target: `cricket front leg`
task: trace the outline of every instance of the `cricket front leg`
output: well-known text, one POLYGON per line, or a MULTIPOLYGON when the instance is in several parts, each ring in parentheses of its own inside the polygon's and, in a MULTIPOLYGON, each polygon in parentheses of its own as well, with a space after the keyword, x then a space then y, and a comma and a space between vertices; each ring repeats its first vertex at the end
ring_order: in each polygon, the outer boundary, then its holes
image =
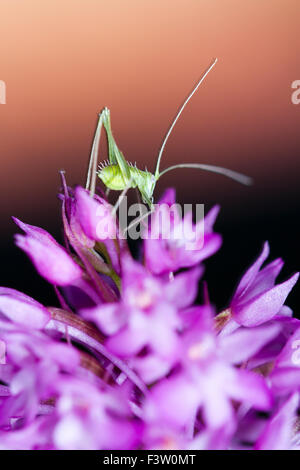
POLYGON ((92 197, 95 193, 96 181, 96 176, 98 160, 99 147, 100 143, 101 131, 103 123, 103 110, 99 115, 98 121, 95 133, 91 151, 88 169, 86 183, 86 190, 89 190, 92 197))

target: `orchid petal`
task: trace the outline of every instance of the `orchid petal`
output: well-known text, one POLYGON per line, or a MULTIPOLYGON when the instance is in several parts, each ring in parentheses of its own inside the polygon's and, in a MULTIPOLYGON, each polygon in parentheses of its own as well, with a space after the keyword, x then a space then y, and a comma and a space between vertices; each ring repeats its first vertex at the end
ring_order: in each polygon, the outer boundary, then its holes
POLYGON ((234 317, 237 322, 245 326, 252 326, 259 325, 273 318, 279 311, 283 305, 288 295, 298 280, 299 273, 297 273, 286 281, 261 294, 257 297, 247 302, 243 305, 237 307, 234 311, 234 317))

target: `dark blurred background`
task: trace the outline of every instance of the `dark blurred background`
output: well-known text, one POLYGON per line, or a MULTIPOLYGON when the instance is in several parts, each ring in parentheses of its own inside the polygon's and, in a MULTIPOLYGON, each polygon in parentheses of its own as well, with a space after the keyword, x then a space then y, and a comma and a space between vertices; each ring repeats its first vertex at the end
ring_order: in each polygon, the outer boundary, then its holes
MULTIPOLYGON (((224 236, 223 248, 207 263, 207 278, 211 296, 219 308, 225 307, 241 274, 260 252, 264 239, 271 242, 271 259, 280 256, 287 262, 279 279, 284 279, 300 268, 298 241, 299 233, 300 106, 291 103, 291 83, 300 78, 300 39, 299 30, 300 4, 298 0, 112 0, 22 0, 2 0, 0 4, 0 80, 6 81, 7 103, 0 106, 1 180, 0 284, 19 289, 47 304, 55 301, 51 288, 37 276, 30 262, 13 244, 13 234, 17 231, 9 216, 14 215, 29 223, 42 226, 61 240, 59 204, 56 197, 60 184, 58 170, 65 169, 69 185, 84 184, 86 168, 98 112, 106 105, 111 109, 114 134, 128 160, 137 161, 139 167, 153 168, 162 139, 177 109, 213 57, 217 56, 219 61, 178 122, 165 150, 161 168, 184 161, 221 165, 251 175, 256 182, 250 189, 217 175, 189 170, 172 172, 158 183, 156 197, 168 186, 175 186, 180 203, 205 203, 207 210, 217 202, 223 207, 215 228, 224 236)), ((299 312, 300 290, 298 285, 289 297, 288 304, 299 312)))

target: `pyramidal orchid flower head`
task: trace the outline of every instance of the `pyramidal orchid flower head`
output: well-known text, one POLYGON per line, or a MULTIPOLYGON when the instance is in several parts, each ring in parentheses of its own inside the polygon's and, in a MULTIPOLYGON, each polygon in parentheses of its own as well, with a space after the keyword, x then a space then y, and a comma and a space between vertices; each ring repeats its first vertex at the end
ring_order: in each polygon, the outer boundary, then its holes
POLYGON ((255 262, 247 271, 242 278, 237 288, 230 305, 233 319, 239 324, 250 327, 261 324, 273 318, 281 309, 288 295, 298 280, 299 273, 294 274, 291 278, 281 284, 275 285, 275 281, 283 265, 282 259, 277 259, 267 265, 261 270, 261 266, 269 255, 269 246, 266 241, 261 254, 255 262))
POLYGON ((50 312, 41 304, 30 297, 16 290, 8 288, 0 287, 0 315, 2 315, 14 323, 22 325, 28 328, 43 329, 50 319, 50 312))
POLYGON ((175 190, 169 189, 164 194, 157 205, 156 209, 151 218, 151 224, 148 235, 145 239, 145 256, 146 264, 151 271, 156 274, 175 272, 181 268, 191 267, 196 265, 212 255, 220 248, 222 241, 221 236, 213 232, 213 225, 219 211, 219 206, 213 207, 206 217, 195 224, 192 221, 192 213, 190 212, 181 217, 175 204, 175 190))
POLYGON ((59 245, 53 237, 46 231, 38 227, 26 224, 16 218, 12 218, 15 222, 25 233, 25 235, 17 234, 15 237, 16 245, 24 251, 30 258, 39 274, 49 282, 55 285, 62 286, 69 285, 76 281, 81 277, 82 273, 81 269, 77 263, 73 260, 63 247, 59 245))
POLYGON ((156 237, 145 238, 138 256, 143 262, 134 260, 124 239, 119 235, 109 203, 80 187, 69 189, 63 175, 62 218, 68 252, 45 230, 13 219, 26 234, 16 236, 17 245, 27 253, 40 274, 55 285, 61 308, 45 307, 26 295, 9 288, 0 288, 0 449, 169 449, 300 448, 297 414, 300 386, 300 322, 284 304, 286 297, 297 280, 298 274, 279 284, 274 284, 283 264, 280 258, 261 268, 270 251, 266 243, 263 252, 242 278, 228 309, 216 316, 208 297, 208 289, 204 290, 205 305, 195 304, 203 268, 200 263, 220 247, 222 238, 212 230, 218 211, 217 205, 201 220, 194 225, 191 213, 183 215, 173 207, 176 192, 168 190, 160 201, 149 229, 156 237), (110 221, 116 230, 112 239, 108 230, 110 221))

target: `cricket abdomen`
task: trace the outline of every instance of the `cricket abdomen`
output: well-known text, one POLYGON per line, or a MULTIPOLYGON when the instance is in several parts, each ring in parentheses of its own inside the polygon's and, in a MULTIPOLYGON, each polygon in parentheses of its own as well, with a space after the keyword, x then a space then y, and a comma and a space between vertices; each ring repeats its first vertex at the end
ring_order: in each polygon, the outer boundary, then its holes
MULTIPOLYGON (((98 171, 98 177, 102 180, 106 187, 112 190, 115 190, 120 191, 126 188, 126 182, 124 178, 118 165, 109 165, 102 168, 98 171)), ((135 185, 130 185, 135 188, 135 185)))
MULTIPOLYGON (((107 165, 100 168, 98 172, 98 176, 106 186, 110 189, 119 191, 124 190, 129 183, 123 175, 118 165, 107 165)), ((149 172, 140 170, 136 167, 129 165, 130 179, 130 188, 138 187, 142 193, 147 185, 148 179, 153 177, 149 172)))

